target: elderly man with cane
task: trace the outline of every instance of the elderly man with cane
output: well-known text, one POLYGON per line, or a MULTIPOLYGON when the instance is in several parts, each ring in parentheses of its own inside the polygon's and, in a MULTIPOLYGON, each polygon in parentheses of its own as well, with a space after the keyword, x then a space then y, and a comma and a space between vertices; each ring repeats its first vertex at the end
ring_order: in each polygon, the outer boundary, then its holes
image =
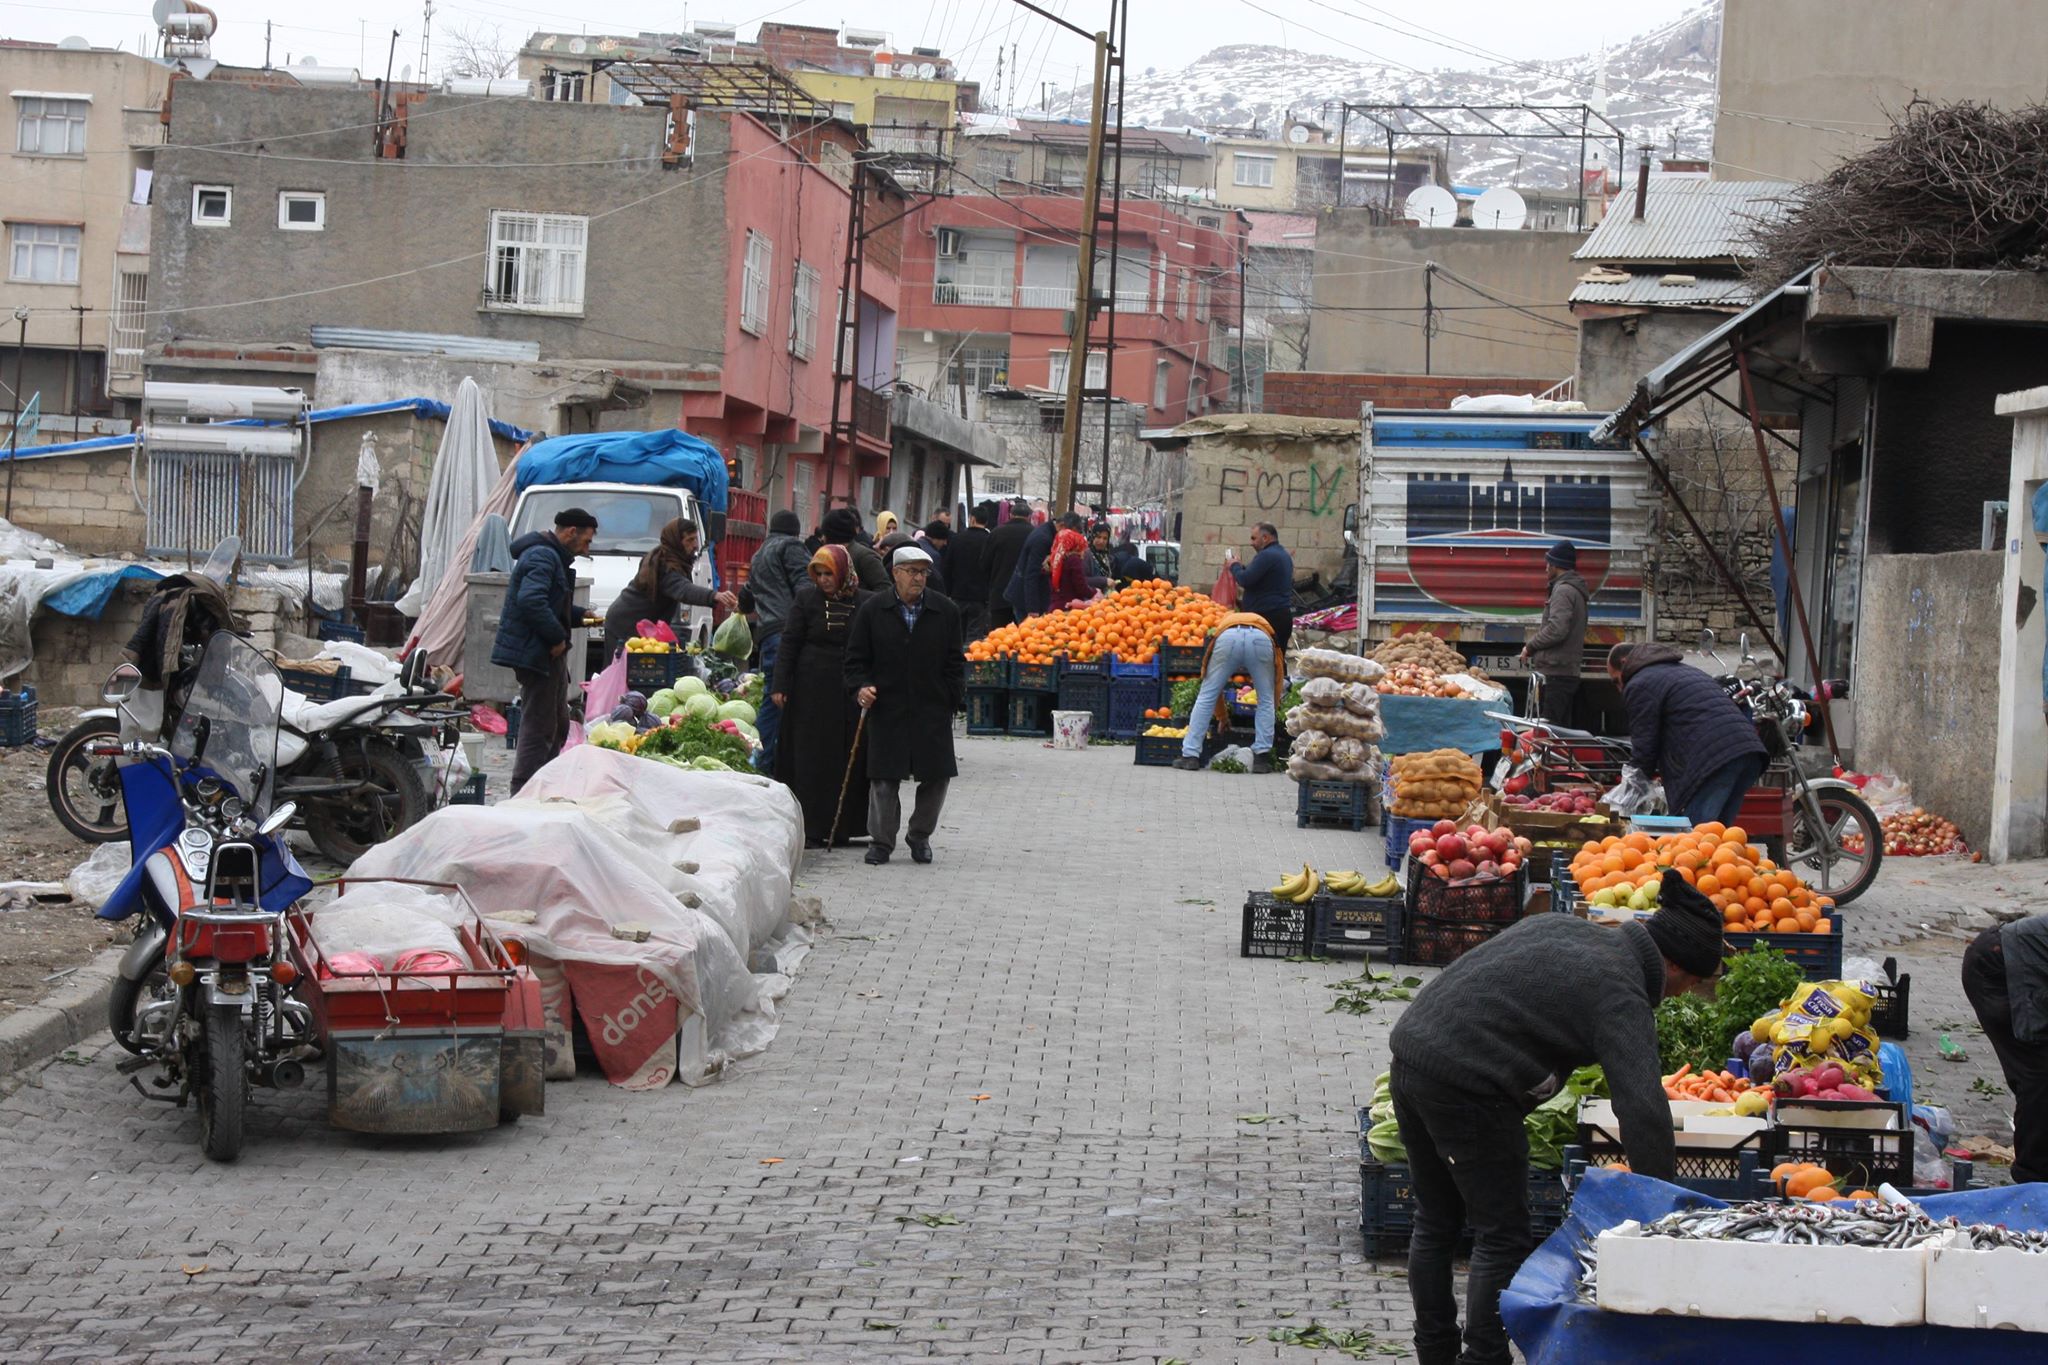
POLYGON ((894 552, 891 569, 894 590, 869 597, 854 614, 845 653, 845 680, 865 712, 868 748, 870 846, 864 860, 872 866, 889 862, 902 821, 899 785, 912 778, 918 786, 906 838, 914 862, 926 864, 934 860, 930 844, 951 778, 958 774, 952 741, 952 715, 965 706, 965 673, 960 609, 950 599, 927 588, 931 557, 919 546, 905 545, 894 552))

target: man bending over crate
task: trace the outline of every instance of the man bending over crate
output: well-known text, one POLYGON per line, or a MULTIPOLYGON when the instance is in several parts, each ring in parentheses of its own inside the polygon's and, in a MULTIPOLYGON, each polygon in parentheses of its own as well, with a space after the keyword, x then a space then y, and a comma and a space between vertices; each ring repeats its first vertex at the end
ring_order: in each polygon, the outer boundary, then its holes
POLYGON ((1392 1094, 1399 1131, 1409 1159, 1414 1208, 1408 1271, 1420 1365, 1505 1365, 1511 1358, 1498 1301, 1531 1248, 1526 1114, 1557 1093, 1572 1071, 1595 1062, 1603 1066, 1632 1171, 1668 1181, 1674 1173, 1674 1132, 1662 1081, 1653 1010, 1661 999, 1691 991, 1718 971, 1723 954, 1721 914, 1673 871, 1666 874, 1658 913, 1611 929, 1562 914, 1533 915, 1461 957, 1418 995, 1391 1032, 1392 1094), (1452 1279, 1452 1258, 1462 1223, 1474 1229, 1462 1354, 1452 1279))

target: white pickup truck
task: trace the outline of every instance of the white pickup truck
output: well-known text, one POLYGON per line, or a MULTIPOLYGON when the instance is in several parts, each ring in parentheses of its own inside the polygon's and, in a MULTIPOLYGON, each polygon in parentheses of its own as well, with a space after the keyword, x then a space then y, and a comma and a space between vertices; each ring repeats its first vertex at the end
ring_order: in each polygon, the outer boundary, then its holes
MULTIPOLYGON (((599 526, 589 554, 579 560, 578 573, 588 572, 593 581, 588 605, 600 618, 632 578, 643 556, 657 545, 662 528, 672 519, 686 516, 698 526, 699 551, 691 577, 707 587, 714 585, 710 535, 700 503, 690 489, 659 485, 613 483, 531 485, 520 494, 510 522, 511 538, 551 528, 556 514, 570 507, 581 507, 594 515, 599 526)), ((685 608, 686 639, 708 645, 714 619, 710 607, 685 608)))

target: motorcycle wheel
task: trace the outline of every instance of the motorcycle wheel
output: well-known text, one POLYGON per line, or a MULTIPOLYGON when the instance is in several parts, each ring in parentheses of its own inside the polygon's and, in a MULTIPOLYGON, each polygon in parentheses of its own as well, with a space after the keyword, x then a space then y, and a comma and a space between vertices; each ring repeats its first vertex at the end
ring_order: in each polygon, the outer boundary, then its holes
POLYGON ((97 844, 128 838, 128 825, 115 758, 94 756, 92 746, 119 738, 119 720, 112 716, 84 719, 64 735, 53 749, 46 770, 46 789, 51 808, 59 822, 80 841, 97 844))
POLYGON ((307 813, 306 829, 323 857, 346 868, 371 848, 422 820, 430 809, 430 799, 418 771, 400 754, 385 744, 370 744, 342 754, 340 764, 342 778, 370 782, 377 790, 348 798, 320 802, 307 813))
POLYGON ((108 1000, 108 1026, 115 1041, 126 1050, 139 1055, 141 1051, 135 1032, 136 1017, 143 1004, 155 994, 155 989, 165 981, 163 954, 161 948, 142 980, 132 981, 117 973, 108 1000))
POLYGON ((1881 822, 1866 801, 1854 792, 1831 788, 1814 793, 1824 827, 1818 834, 1832 851, 1824 860, 1803 801, 1792 800, 1790 826, 1787 832, 1785 862, 1815 893, 1830 896, 1838 906, 1855 900, 1874 883, 1883 859, 1884 839, 1881 822), (1849 852, 1844 846, 1847 839, 1861 836, 1862 852, 1849 852))
POLYGON ((202 1149, 209 1159, 222 1162, 234 1161, 242 1150, 247 1092, 243 1022, 240 1007, 232 1004, 212 1006, 206 1017, 203 1041, 206 1058, 206 1082, 198 1097, 202 1149))

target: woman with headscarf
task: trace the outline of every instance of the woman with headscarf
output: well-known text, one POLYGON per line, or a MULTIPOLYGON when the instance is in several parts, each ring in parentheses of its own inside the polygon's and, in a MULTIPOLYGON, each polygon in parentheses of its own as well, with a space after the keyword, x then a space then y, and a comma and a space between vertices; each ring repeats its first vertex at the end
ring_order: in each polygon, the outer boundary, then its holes
POLYGON ((737 597, 729 591, 717 591, 693 581, 692 573, 698 549, 698 533, 694 521, 678 517, 663 527, 657 546, 645 554, 633 578, 606 611, 604 633, 605 658, 612 659, 638 631, 638 621, 670 622, 679 639, 686 638, 687 628, 679 626, 678 615, 682 607, 716 606, 729 612, 737 608, 737 597))
POLYGON ((846 844, 850 835, 865 829, 868 791, 864 752, 853 758, 852 781, 847 777, 858 725, 858 708, 844 680, 843 655, 855 609, 872 594, 860 588, 847 547, 831 543, 821 547, 809 564, 810 583, 798 587, 782 638, 769 693, 783 713, 774 775, 791 787, 803 810, 807 847, 818 848, 846 844), (833 820, 842 790, 848 793, 846 805, 833 820))
POLYGON ((900 529, 901 523, 897 515, 891 511, 883 510, 877 514, 874 531, 874 539, 878 547, 882 540, 900 529))
POLYGON ((1050 610, 1056 611, 1092 600, 1097 594, 1097 589, 1090 581, 1092 566, 1087 541, 1080 532, 1069 528, 1062 528, 1055 537, 1047 562, 1050 587, 1050 610))

